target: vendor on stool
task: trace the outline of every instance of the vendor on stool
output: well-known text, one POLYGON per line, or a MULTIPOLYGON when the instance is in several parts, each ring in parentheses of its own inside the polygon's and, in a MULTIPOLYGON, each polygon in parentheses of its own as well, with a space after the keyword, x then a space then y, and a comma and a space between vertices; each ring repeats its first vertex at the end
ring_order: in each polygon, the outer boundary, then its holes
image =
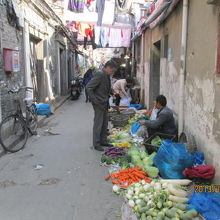
POLYGON ((156 107, 158 110, 157 116, 155 120, 143 120, 139 122, 141 125, 145 125, 147 128, 149 137, 153 135, 154 133, 158 132, 171 135, 177 135, 177 130, 175 125, 175 121, 173 116, 173 112, 167 107, 166 108, 167 102, 166 97, 163 95, 159 95, 156 99, 156 107))
POLYGON ((129 98, 130 96, 129 92, 129 88, 133 85, 133 79, 129 76, 124 79, 121 79, 116 81, 113 86, 113 91, 115 98, 115 105, 118 106, 120 105, 120 100, 123 98, 129 98))

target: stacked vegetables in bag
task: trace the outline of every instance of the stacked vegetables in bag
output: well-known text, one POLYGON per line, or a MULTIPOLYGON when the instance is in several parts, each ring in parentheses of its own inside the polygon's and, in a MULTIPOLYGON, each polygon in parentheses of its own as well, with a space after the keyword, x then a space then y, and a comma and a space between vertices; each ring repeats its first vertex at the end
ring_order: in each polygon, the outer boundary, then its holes
POLYGON ((170 220, 168 219, 177 220, 191 220, 198 216, 198 213, 194 210, 187 211, 187 205, 183 203, 187 199, 180 199, 180 195, 185 196, 186 192, 180 189, 180 185, 186 185, 191 182, 187 180, 162 180, 160 181, 152 181, 150 184, 145 181, 142 181, 138 183, 132 184, 127 190, 125 196, 127 200, 128 205, 132 208, 137 217, 142 220, 170 220), (176 197, 172 194, 179 195, 176 197))
POLYGON ((158 176, 159 170, 155 167, 153 165, 153 159, 156 154, 157 153, 153 153, 150 155, 148 155, 144 149, 139 149, 135 147, 133 147, 128 153, 129 156, 131 156, 131 160, 132 162, 135 166, 139 166, 141 168, 147 173, 149 177, 154 178, 158 176))

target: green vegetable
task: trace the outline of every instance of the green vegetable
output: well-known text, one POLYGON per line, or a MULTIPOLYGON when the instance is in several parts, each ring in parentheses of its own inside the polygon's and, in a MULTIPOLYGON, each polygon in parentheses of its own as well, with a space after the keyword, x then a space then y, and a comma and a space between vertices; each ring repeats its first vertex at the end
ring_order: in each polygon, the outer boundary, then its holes
POLYGON ((143 170, 147 173, 149 177, 153 178, 157 177, 159 173, 159 169, 155 167, 151 166, 145 164, 143 167, 143 170))
POLYGON ((140 213, 146 213, 148 211, 149 207, 147 206, 143 207, 142 206, 139 210, 140 213))
POLYGON ((147 220, 146 214, 144 213, 142 213, 141 216, 141 220, 147 220))
POLYGON ((150 216, 147 216, 146 220, 152 220, 154 219, 150 216))
POLYGON ((142 160, 143 159, 147 157, 148 155, 145 150, 144 150, 140 152, 140 156, 142 160))
POLYGON ((101 162, 104 163, 108 164, 106 165, 114 164, 114 162, 111 158, 106 156, 103 154, 101 158, 101 162))
POLYGON ((186 204, 179 203, 175 204, 174 208, 175 207, 183 211, 185 211, 187 206, 186 204))
POLYGON ((153 140, 152 138, 151 145, 158 147, 161 146, 163 139, 162 139, 158 136, 156 136, 153 140))
POLYGON ((153 153, 147 157, 146 156, 143 160, 143 163, 146 165, 153 165, 153 160, 156 155, 156 152, 153 153))

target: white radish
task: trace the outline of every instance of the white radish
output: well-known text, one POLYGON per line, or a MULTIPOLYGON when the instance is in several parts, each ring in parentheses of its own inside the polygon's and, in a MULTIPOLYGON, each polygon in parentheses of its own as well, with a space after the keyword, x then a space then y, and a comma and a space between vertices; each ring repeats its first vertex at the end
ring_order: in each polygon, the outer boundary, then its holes
POLYGON ((174 196, 183 197, 187 197, 187 192, 179 188, 176 188, 181 186, 176 185, 168 184, 168 187, 167 187, 170 193, 174 195, 174 196))
POLYGON ((164 183, 172 184, 176 184, 184 186, 188 185, 192 183, 192 181, 187 179, 162 179, 159 181, 163 184, 164 183))
POLYGON ((183 203, 188 201, 188 198, 184 197, 180 197, 171 195, 169 195, 168 199, 171 201, 178 203, 183 203))

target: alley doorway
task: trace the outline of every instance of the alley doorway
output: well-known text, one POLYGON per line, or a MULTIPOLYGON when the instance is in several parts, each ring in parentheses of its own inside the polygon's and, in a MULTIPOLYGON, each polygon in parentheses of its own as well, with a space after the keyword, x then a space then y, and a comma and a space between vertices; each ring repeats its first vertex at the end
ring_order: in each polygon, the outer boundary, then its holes
POLYGON ((43 66, 43 53, 42 44, 40 39, 36 38, 31 35, 30 38, 30 62, 31 76, 32 84, 34 89, 33 94, 33 98, 37 100, 37 101, 41 101, 41 93, 40 95, 42 79, 43 71, 44 67, 43 66))
POLYGON ((160 94, 160 59, 161 45, 161 41, 158 41, 154 43, 152 48, 151 51, 150 68, 150 81, 149 86, 150 84, 149 93, 149 104, 152 105, 153 101, 155 101, 157 96, 160 94))

